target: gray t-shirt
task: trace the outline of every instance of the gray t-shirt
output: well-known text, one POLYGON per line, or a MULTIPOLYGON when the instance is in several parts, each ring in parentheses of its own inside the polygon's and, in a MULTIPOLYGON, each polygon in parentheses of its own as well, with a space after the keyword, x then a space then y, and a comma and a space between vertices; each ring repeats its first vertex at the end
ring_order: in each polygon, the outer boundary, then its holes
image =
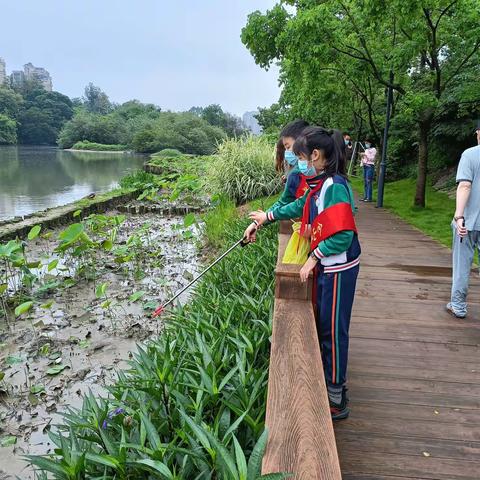
POLYGON ((457 183, 463 181, 467 181, 471 182, 471 192, 464 212, 465 220, 465 225, 468 231, 476 230, 480 231, 480 145, 465 150, 462 155, 458 166, 456 178, 457 183))

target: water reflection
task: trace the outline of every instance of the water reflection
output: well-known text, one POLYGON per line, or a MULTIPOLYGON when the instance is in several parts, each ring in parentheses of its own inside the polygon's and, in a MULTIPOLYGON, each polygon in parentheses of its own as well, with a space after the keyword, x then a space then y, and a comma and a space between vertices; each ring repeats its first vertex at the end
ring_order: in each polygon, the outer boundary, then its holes
POLYGON ((130 171, 141 168, 145 157, 137 155, 129 155, 110 153, 67 152, 51 147, 20 147, 0 146, 0 220, 28 214, 51 207, 65 204, 76 200, 93 192, 103 192, 115 187, 121 177, 130 171))

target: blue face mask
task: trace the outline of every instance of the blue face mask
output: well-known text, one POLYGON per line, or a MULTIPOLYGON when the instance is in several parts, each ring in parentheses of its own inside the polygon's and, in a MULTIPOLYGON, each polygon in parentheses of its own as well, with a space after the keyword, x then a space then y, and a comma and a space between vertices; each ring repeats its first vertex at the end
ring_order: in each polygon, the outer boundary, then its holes
POLYGON ((367 149, 371 148, 371 144, 369 143, 365 143, 365 145, 366 149, 367 149))
POLYGON ((294 166, 297 163, 298 159, 297 157, 292 151, 286 150, 284 156, 285 159, 290 166, 294 166))
POLYGON ((301 173, 305 175, 306 176, 312 176, 316 174, 315 168, 313 166, 309 166, 307 160, 303 160, 299 159, 298 162, 298 167, 301 173))

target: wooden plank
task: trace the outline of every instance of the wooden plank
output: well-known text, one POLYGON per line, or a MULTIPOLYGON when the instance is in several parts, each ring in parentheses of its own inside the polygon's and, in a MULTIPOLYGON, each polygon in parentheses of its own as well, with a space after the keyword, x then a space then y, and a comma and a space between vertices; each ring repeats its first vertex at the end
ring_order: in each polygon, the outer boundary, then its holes
POLYGON ((277 472, 281 471, 294 473, 294 479, 328 480, 333 479, 341 479, 341 475, 323 374, 319 373, 323 371, 311 304, 306 301, 275 299, 267 404, 266 425, 269 431, 269 439, 263 463, 263 473, 277 472))
POLYGON ((477 271, 472 269, 470 280, 469 316, 462 320, 454 319, 444 310, 450 296, 451 280, 451 252, 387 212, 374 209, 369 205, 361 205, 357 218, 363 252, 351 325, 348 380, 351 412, 349 419, 334 426, 344 479, 380 480, 435 479, 451 480, 480 478, 480 299, 474 292, 479 290, 480 282, 477 271))
MULTIPOLYGON (((415 419, 446 424, 468 424, 476 427, 480 426, 480 419, 477 411, 468 409, 451 408, 443 407, 445 408, 417 405, 413 409, 411 405, 405 404, 396 404, 394 408, 395 414, 395 419, 415 419)), ((365 402, 356 397, 351 399, 352 411, 352 418, 369 419, 376 421, 377 419, 382 422, 391 419, 392 409, 391 405, 374 401, 365 402)), ((352 430, 349 420, 348 422, 338 422, 335 426, 335 431, 352 430)))
POLYGON ((346 448, 342 449, 341 463, 342 469, 349 472, 350 475, 367 474, 372 475, 380 475, 385 474, 390 475, 403 476, 433 480, 470 480, 479 479, 478 475, 480 471, 480 462, 455 459, 438 458, 430 456, 426 457, 420 452, 416 455, 406 455, 369 452, 368 456, 357 450, 354 446, 352 449, 346 448))
POLYGON ((368 456, 371 453, 399 454, 413 456, 426 452, 437 458, 446 458, 459 461, 477 461, 480 457, 480 444, 477 442, 467 442, 424 437, 396 436, 389 434, 377 434, 370 432, 358 432, 351 430, 346 430, 335 427, 335 432, 340 455, 345 452, 354 448, 368 456))

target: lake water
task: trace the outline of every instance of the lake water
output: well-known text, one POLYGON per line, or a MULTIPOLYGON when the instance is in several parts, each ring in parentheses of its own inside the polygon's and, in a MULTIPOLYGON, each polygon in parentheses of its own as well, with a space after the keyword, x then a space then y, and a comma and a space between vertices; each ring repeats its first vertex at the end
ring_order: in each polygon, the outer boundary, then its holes
POLYGON ((0 220, 4 220, 72 202, 93 193, 105 192, 117 186, 120 179, 126 174, 142 167, 145 157, 140 155, 113 153, 67 152, 54 147, 14 146, 0 146, 0 220))

